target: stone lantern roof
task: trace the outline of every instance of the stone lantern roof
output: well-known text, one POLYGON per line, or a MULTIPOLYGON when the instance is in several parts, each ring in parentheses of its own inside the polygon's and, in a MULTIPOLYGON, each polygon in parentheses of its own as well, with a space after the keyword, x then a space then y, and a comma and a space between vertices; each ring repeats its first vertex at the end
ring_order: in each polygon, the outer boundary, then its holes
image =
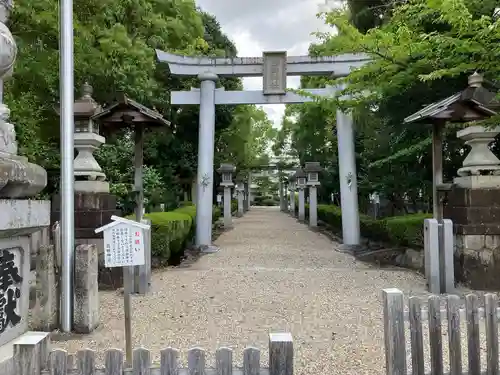
POLYGON ((102 111, 102 107, 92 98, 93 90, 92 86, 87 83, 82 84, 81 92, 82 96, 77 100, 75 101, 74 106, 74 117, 90 117, 102 111))
POLYGON ((462 91, 455 94, 447 98, 429 105, 404 119, 404 123, 426 123, 439 121, 466 122, 483 120, 497 114, 500 109, 500 102, 496 97, 498 92, 491 91, 484 87, 484 77, 480 74, 476 72, 468 78, 468 87, 462 91))
POLYGON ((306 161, 304 170, 306 173, 315 172, 320 172, 324 169, 320 166, 320 163, 318 162, 307 162, 306 161))
POLYGON ((226 173, 233 173, 236 171, 236 167, 232 164, 228 163, 222 163, 220 167, 220 168, 217 169, 217 172, 221 174, 226 173))
MULTIPOLYGON (((73 113, 75 118, 90 118, 98 113, 102 112, 102 108, 92 97, 93 91, 93 87, 86 82, 82 85, 81 90, 81 97, 74 102, 74 109, 73 113)), ((60 115, 60 104, 54 108, 58 115, 60 115)))
POLYGON ((305 178, 306 176, 306 174, 302 168, 298 168, 293 176, 297 179, 300 178, 305 178))

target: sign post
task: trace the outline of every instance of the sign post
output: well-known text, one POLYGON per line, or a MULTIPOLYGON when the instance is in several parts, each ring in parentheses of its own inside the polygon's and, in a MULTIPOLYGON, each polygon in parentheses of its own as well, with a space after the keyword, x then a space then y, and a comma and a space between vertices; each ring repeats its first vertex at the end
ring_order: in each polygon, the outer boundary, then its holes
MULTIPOLYGON (((145 264, 145 246, 144 241, 146 237, 144 231, 150 229, 149 225, 131 220, 112 215, 112 222, 95 230, 95 233, 104 232, 104 255, 105 267, 121 267, 128 268, 145 264)), ((126 356, 127 365, 132 366, 132 341, 131 318, 131 292, 130 283, 124 283, 124 308, 126 356)))

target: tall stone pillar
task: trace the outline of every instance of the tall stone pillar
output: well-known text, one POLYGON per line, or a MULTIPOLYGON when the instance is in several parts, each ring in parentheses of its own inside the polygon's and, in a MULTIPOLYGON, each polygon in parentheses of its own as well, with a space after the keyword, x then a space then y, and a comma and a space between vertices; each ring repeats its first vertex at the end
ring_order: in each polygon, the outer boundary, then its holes
POLYGON ((238 182, 236 188, 237 198, 238 206, 237 215, 238 217, 242 217, 244 214, 244 187, 242 182, 238 182))
POLYGON ((304 187, 299 187, 298 202, 298 219, 300 222, 304 222, 305 220, 305 192, 304 187))
POLYGON ((244 212, 247 212, 249 209, 249 192, 250 188, 249 187, 248 182, 244 182, 244 189, 243 200, 244 212))
MULTIPOLYGON (((17 344, 29 342, 28 321, 30 302, 30 284, 32 280, 30 261, 36 258, 39 251, 38 246, 31 238, 35 233, 47 230, 50 225, 50 201, 34 199, 36 195, 44 189, 47 183, 47 172, 40 166, 29 162, 27 158, 19 155, 15 126, 9 122, 10 111, 0 98, 0 279, 4 282, 0 283, 0 319, 2 323, 0 331, 0 373, 6 373, 6 369, 12 365, 13 348, 17 339, 17 344)), ((12 1, 0 1, 0 84, 12 75, 17 53, 17 47, 14 38, 6 25, 12 6, 12 1)), ((36 295, 46 299, 45 301, 35 301, 35 305, 42 303, 46 306, 59 306, 53 302, 55 285, 48 283, 44 286, 38 285, 43 291, 35 290, 36 295)), ((52 330, 57 324, 57 310, 44 321, 37 319, 41 326, 52 330)), ((47 359, 44 351, 42 361, 47 359)), ((55 280, 46 277, 44 281, 55 280)), ((43 247, 49 243, 41 243, 43 247)))
POLYGON ((354 143, 354 135, 352 114, 345 113, 339 110, 336 115, 337 117, 337 127, 338 151, 341 201, 342 217, 342 232, 343 244, 349 246, 360 246, 360 228, 358 202, 357 187, 357 178, 354 143))
POLYGON ((253 199, 252 194, 252 173, 250 170, 248 173, 248 183, 247 181, 248 187, 248 206, 247 210, 250 210, 250 208, 252 204, 253 199))
POLYGON ((223 202, 224 226, 227 229, 232 227, 231 199, 231 189, 234 185, 232 179, 232 175, 236 168, 231 164, 221 164, 220 168, 216 171, 222 175, 222 180, 221 185, 224 189, 223 202))
POLYGON ((296 185, 295 185, 298 190, 298 218, 299 222, 305 222, 305 197, 306 179, 306 175, 303 170, 299 168, 294 175, 296 181, 296 185))
POLYGON ((280 177, 279 188, 279 193, 280 205, 280 209, 283 213, 284 212, 286 211, 285 206, 286 202, 285 197, 285 193, 284 182, 283 182, 280 177))
POLYGON ((213 199, 213 177, 215 122, 215 96, 216 82, 219 76, 209 72, 199 74, 198 78, 201 82, 200 91, 199 128, 198 159, 197 180, 196 205, 196 232, 195 245, 205 251, 209 251, 212 244, 212 221, 213 199))
POLYGON ((307 175, 307 184, 309 188, 309 225, 313 228, 317 227, 317 188, 320 184, 319 179, 319 173, 323 170, 318 162, 306 162, 304 170, 307 175))
POLYGON ((290 213, 294 218, 295 216, 295 192, 296 178, 294 174, 293 174, 289 177, 290 203, 290 213))

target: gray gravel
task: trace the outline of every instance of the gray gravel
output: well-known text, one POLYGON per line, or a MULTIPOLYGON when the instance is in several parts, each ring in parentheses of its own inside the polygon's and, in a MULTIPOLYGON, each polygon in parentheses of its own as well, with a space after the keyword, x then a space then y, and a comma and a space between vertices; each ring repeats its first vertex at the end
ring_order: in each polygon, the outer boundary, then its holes
MULTIPOLYGON (((220 252, 204 256, 189 267, 170 268, 154 273, 151 295, 133 298, 133 331, 135 347, 142 346, 152 350, 157 357, 161 349, 171 345, 183 351, 183 363, 185 364, 185 350, 194 346, 201 346, 210 352, 208 365, 213 365, 213 351, 220 346, 229 346, 235 350, 234 358, 241 364, 241 351, 247 346, 256 346, 263 349, 262 358, 267 363, 268 332, 290 331, 294 337, 296 374, 328 373, 333 374, 384 374, 383 328, 382 322, 381 289, 395 286, 407 294, 425 294, 425 280, 414 272, 401 269, 381 269, 355 260, 352 256, 336 251, 336 244, 274 208, 252 208, 243 218, 235 219, 235 228, 222 234, 216 242, 221 248, 220 252)), ((53 345, 73 352, 86 347, 102 352, 108 348, 124 348, 122 296, 116 292, 101 292, 101 327, 90 335, 68 338, 53 345)))

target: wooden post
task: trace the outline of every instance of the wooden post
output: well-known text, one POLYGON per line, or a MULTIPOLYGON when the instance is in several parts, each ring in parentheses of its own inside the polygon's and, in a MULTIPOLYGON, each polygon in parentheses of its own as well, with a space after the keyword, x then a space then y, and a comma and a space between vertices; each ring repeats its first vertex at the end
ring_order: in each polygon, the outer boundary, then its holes
POLYGON ((47 365, 50 347, 50 340, 49 333, 45 332, 27 332, 18 339, 15 342, 13 346, 14 355, 13 359, 14 363, 14 374, 19 375, 40 375, 47 365))
POLYGON ((269 341, 269 375, 293 375, 293 340, 290 333, 271 333, 269 341))
POLYGON ((404 300, 403 293, 397 289, 392 288, 383 290, 384 320, 384 336, 385 342, 386 372, 387 375, 407 375, 406 350, 405 333, 404 310, 404 300))
POLYGON ((432 149, 433 171, 433 217, 439 221, 443 218, 443 210, 442 206, 439 201, 438 192, 437 187, 443 183, 443 168, 442 151, 443 135, 444 123, 437 123, 433 124, 432 131, 432 149))

